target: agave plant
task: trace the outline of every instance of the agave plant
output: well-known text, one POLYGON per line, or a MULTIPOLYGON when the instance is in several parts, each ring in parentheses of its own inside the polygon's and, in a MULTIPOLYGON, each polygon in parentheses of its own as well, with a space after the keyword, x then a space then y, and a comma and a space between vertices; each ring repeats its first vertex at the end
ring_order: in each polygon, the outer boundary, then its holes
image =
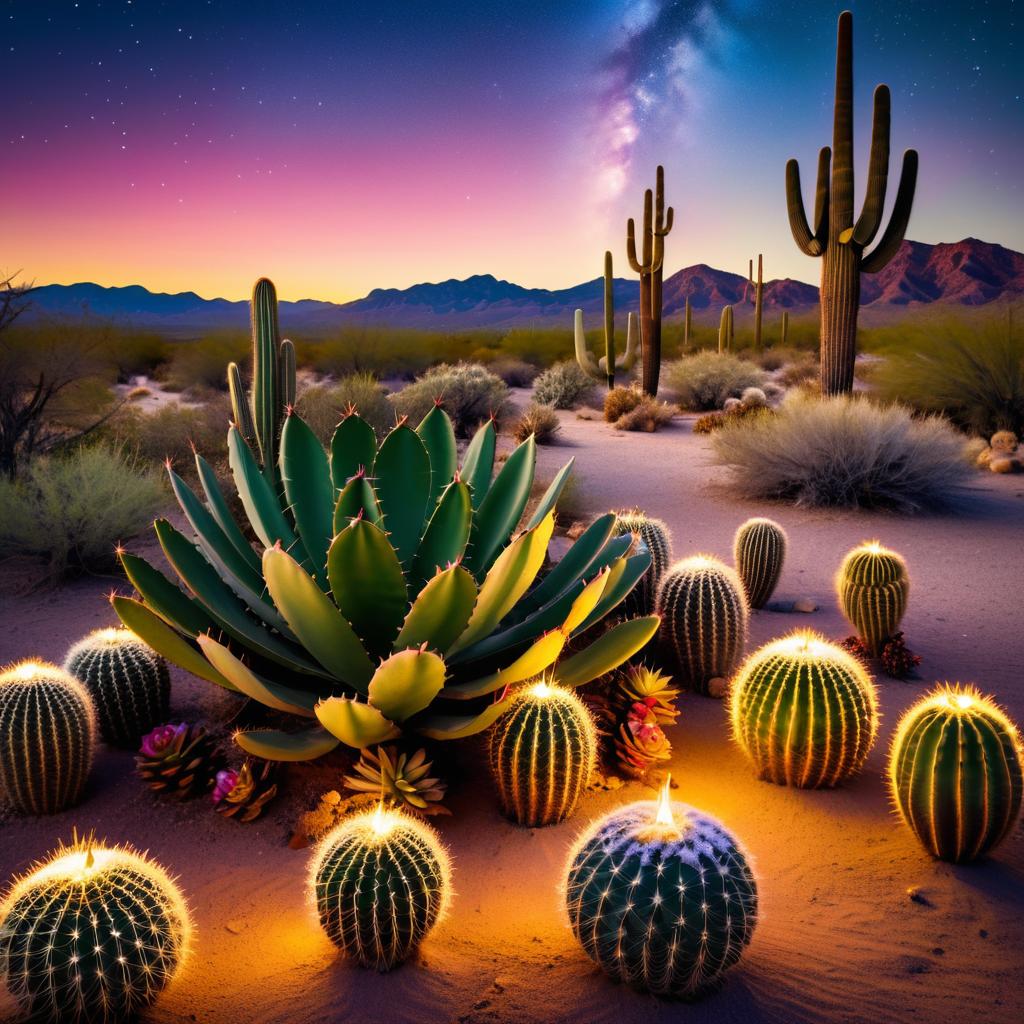
MULTIPOLYGON (((251 404, 237 410, 228 434, 229 464, 244 512, 264 551, 259 555, 234 519, 209 463, 195 455, 204 501, 170 468, 170 480, 194 539, 162 519, 154 525, 164 556, 188 593, 143 558, 122 551, 122 563, 141 600, 116 595, 112 601, 123 622, 167 659, 194 674, 267 706, 309 720, 304 731, 258 730, 238 733, 235 740, 249 754, 271 760, 304 760, 322 755, 342 743, 361 749, 412 733, 435 739, 457 739, 483 731, 509 707, 508 687, 545 671, 563 686, 579 686, 615 668, 646 644, 658 627, 656 615, 601 626, 649 568, 649 554, 629 555, 630 535, 616 536, 613 513, 598 518, 555 566, 541 576, 558 498, 571 472, 571 461, 555 478, 524 527, 520 527, 533 485, 536 451, 532 437, 520 444, 495 474, 496 429, 489 421, 476 432, 459 464, 453 424, 439 405, 414 429, 401 419, 379 445, 369 424, 352 411, 340 421, 327 452, 290 405, 278 411, 263 407, 295 392, 288 376, 295 363, 281 354, 272 284, 258 281, 253 299, 254 375, 251 404)), ((233 367, 232 393, 237 405, 240 385, 233 367)))

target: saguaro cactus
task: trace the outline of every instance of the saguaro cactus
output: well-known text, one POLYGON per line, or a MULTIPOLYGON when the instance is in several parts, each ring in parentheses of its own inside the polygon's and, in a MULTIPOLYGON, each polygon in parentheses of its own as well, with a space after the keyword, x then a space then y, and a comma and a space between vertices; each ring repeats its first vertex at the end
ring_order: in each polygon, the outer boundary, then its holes
POLYGON ((604 379, 610 391, 615 385, 615 374, 617 370, 628 372, 635 363, 638 347, 634 314, 630 312, 627 318, 626 350, 620 359, 616 360, 613 262, 611 252, 606 250, 604 260, 604 325, 605 355, 595 362, 587 346, 583 322, 583 309, 576 309, 574 317, 574 333, 576 358, 581 368, 589 375, 599 380, 604 379))
POLYGON ((672 229, 674 212, 672 207, 665 208, 664 191, 664 169, 660 164, 656 171, 656 187, 654 193, 649 189, 645 191, 642 245, 642 259, 637 258, 634 220, 630 218, 627 224, 627 253, 631 268, 640 275, 640 328, 642 359, 642 388, 648 395, 657 395, 661 358, 662 299, 664 240, 672 229))
POLYGON ((748 281, 745 290, 746 295, 754 306, 754 349, 760 351, 762 347, 762 326, 763 304, 763 254, 759 254, 758 259, 756 283, 753 274, 753 259, 749 260, 748 267, 748 281))
POLYGON ((690 298, 688 295, 685 300, 684 327, 683 347, 684 351, 689 351, 690 344, 692 336, 692 308, 690 298))
POLYGON ((876 273, 887 265, 903 242, 912 207, 918 168, 918 153, 912 149, 905 151, 897 194, 890 220, 874 250, 866 252, 881 226, 888 179, 890 139, 890 91, 884 83, 874 93, 873 123, 866 195, 860 215, 854 223, 853 101, 852 62, 852 13, 846 10, 839 16, 832 149, 824 146, 819 153, 813 230, 808 223, 803 203, 798 162, 791 158, 786 165, 786 192, 791 230, 797 246, 808 256, 823 258, 820 297, 821 390, 823 394, 849 393, 853 387, 861 272, 876 273))
POLYGON ((718 349, 719 353, 731 350, 734 337, 734 329, 733 308, 730 304, 723 307, 720 320, 718 339, 718 349))
POLYGON ((787 311, 783 311, 781 316, 780 339, 780 346, 784 347, 787 343, 788 337, 789 315, 787 311))

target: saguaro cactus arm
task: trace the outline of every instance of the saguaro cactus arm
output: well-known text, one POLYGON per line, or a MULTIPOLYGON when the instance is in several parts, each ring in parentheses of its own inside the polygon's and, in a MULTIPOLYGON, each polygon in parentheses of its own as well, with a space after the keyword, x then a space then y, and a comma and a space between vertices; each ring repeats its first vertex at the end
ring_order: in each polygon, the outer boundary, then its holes
POLYGON ((808 223, 803 203, 799 165, 797 159, 790 159, 786 166, 786 187, 789 218, 792 235, 797 246, 808 256, 817 257, 822 255, 828 238, 829 224, 830 173, 831 147, 824 147, 819 151, 814 222, 814 230, 808 223))
POLYGON ((888 178, 890 143, 891 98, 888 87, 883 84, 875 87, 872 136, 869 160, 867 189, 861 213, 853 230, 840 236, 840 242, 852 241, 863 248, 870 244, 881 226, 888 178))
POLYGON ((627 256, 632 270, 641 275, 646 275, 654 272, 660 264, 656 265, 653 250, 653 242, 654 236, 652 227, 653 207, 653 190, 647 189, 644 194, 644 211, 642 245, 642 261, 637 258, 635 235, 635 223, 633 218, 629 218, 627 222, 627 256))
POLYGON ((587 346, 583 320, 583 309, 576 309, 574 315, 574 334, 575 352, 578 364, 589 375, 599 380, 603 375, 594 360, 587 346))
POLYGON ((874 250, 862 259, 861 272, 876 273, 885 267, 897 252, 904 239, 910 216, 915 192, 918 168, 918 153, 911 148, 904 153, 901 175, 896 198, 889 223, 874 250))

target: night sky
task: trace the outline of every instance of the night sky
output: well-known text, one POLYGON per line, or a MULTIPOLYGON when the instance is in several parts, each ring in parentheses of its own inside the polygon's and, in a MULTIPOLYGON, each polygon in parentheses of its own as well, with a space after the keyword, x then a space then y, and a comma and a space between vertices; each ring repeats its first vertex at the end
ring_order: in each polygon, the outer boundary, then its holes
POLYGON ((764 251, 766 275, 817 280, 818 263, 799 254, 789 237, 783 190, 784 160, 796 155, 809 182, 818 147, 830 142, 835 16, 844 5, 854 10, 858 162, 864 182, 872 88, 883 80, 893 89, 893 196, 900 152, 910 145, 921 151, 921 173, 909 237, 931 242, 974 236, 1024 250, 1024 74, 1016 3, 792 0, 492 2, 322 3, 204 2, 20 2, 3 3, 0 76, 7 102, 0 124, 0 268, 19 269, 39 283, 87 280, 240 298, 259 274, 274 276, 283 298, 353 299, 371 288, 487 272, 530 286, 561 287, 599 275, 604 247, 614 249, 617 273, 625 274, 624 229, 660 159, 666 166, 668 200, 676 207, 676 227, 667 244, 668 271, 699 261, 744 273, 748 256, 764 251))

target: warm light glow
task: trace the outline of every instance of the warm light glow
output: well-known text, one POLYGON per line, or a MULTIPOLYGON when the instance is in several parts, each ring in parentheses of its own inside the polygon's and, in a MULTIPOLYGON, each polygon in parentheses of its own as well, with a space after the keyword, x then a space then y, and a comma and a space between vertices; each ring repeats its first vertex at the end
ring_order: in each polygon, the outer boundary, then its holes
POLYGON ((656 824, 673 828, 675 827, 675 822, 672 811, 670 792, 671 775, 667 774, 663 787, 660 793, 655 820, 656 824))
POLYGON ((119 633, 124 633, 128 631, 120 631, 115 628, 111 627, 97 631, 100 640, 113 645, 119 638, 119 633))
POLYGON ((768 644, 758 652, 758 656, 774 654, 789 658, 805 658, 811 660, 840 658, 845 652, 816 632, 804 629, 795 631, 768 644))
POLYGON ((370 818, 369 824, 374 834, 380 837, 383 837, 389 834, 401 820, 401 815, 386 810, 382 801, 377 807, 370 818))
POLYGON ((975 701, 969 694, 958 694, 955 699, 956 706, 962 709, 964 709, 971 707, 975 701))
POLYGON ((541 681, 533 686, 529 691, 531 695, 539 699, 545 699, 551 696, 553 692, 553 688, 545 681, 541 681))
POLYGON ((15 667, 13 673, 18 679, 25 680, 30 680, 40 672, 42 667, 38 662, 26 661, 15 667))

